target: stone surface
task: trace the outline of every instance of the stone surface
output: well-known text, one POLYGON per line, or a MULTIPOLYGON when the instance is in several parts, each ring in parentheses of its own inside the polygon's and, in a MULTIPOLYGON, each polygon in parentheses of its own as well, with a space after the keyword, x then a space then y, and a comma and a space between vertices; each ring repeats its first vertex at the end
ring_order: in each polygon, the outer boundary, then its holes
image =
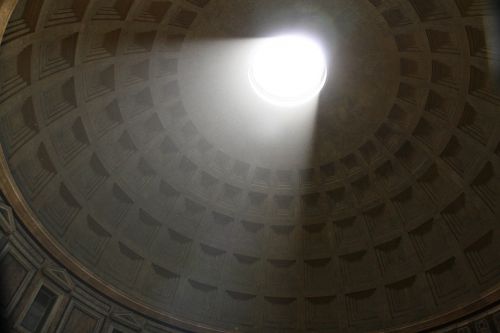
MULTIPOLYGON (((90 332, 110 327, 109 321, 116 322, 116 330, 147 330, 140 313, 131 313, 118 305, 123 298, 152 317, 168 318, 194 331, 215 330, 262 332, 326 331, 359 332, 403 327, 426 328, 428 318, 438 318, 466 306, 495 300, 488 292, 497 290, 500 279, 500 93, 495 75, 500 59, 495 39, 495 7, 487 0, 379 0, 341 1, 108 0, 21 0, 11 14, 0 46, 0 139, 6 162, 0 178, 3 190, 19 213, 29 206, 37 226, 48 233, 34 232, 33 223, 23 222, 47 250, 64 252, 80 269, 81 279, 102 292, 104 285, 112 288, 113 310, 91 309, 75 301, 51 328, 84 325, 90 332), (244 67, 239 66, 257 39, 289 27, 313 32, 323 41, 330 58, 330 78, 318 102, 317 112, 290 120, 259 101, 244 87, 244 67)), ((10 273, 7 310, 19 317, 31 299, 26 297, 16 305, 30 278, 44 266, 32 255, 2 254, 10 273)), ((46 266, 45 274, 62 293, 76 292, 78 282, 61 267, 46 266)), ((0 203, 4 221, 1 230, 14 239, 19 232, 7 203, 0 203)), ((12 0, 0 5, 0 19, 12 8, 12 0)))

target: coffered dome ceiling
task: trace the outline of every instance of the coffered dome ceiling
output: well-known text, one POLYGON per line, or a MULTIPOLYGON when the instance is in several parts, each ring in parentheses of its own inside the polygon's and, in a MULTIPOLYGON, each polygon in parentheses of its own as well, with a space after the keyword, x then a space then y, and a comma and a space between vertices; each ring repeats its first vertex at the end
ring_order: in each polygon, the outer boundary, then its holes
MULTIPOLYGON (((0 52, 0 140, 5 158, 1 179, 4 193, 17 200, 17 213, 26 217, 28 229, 64 264, 103 293, 160 320, 182 322, 188 329, 263 332, 385 330, 425 323, 480 300, 498 290, 500 277, 500 93, 494 73, 500 62, 500 52, 495 43, 495 7, 489 0, 256 0, 18 0, 4 31, 0 52), (289 30, 310 32, 320 40, 329 56, 330 76, 313 113, 292 117, 257 99, 242 76, 249 48, 259 37, 289 30)), ((0 6, 5 14, 13 0, 0 6)))

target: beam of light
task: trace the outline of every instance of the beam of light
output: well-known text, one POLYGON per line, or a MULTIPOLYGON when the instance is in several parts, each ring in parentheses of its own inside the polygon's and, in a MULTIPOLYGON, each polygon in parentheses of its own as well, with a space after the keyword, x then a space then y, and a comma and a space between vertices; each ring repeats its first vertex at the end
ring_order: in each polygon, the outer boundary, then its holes
POLYGON ((319 98, 318 94, 298 105, 283 106, 271 103, 257 95, 249 82, 249 71, 255 52, 269 38, 250 38, 246 39, 217 39, 193 40, 185 43, 179 61, 177 80, 185 111, 189 114, 189 118, 202 135, 214 146, 236 159, 267 168, 281 169, 302 168, 309 166, 319 98))
POLYGON ((327 74, 327 64, 323 50, 317 42, 307 36, 298 34, 280 36, 262 39, 258 44, 251 58, 248 76, 253 89, 263 99, 275 105, 287 107, 301 105, 317 97, 326 82, 327 74))

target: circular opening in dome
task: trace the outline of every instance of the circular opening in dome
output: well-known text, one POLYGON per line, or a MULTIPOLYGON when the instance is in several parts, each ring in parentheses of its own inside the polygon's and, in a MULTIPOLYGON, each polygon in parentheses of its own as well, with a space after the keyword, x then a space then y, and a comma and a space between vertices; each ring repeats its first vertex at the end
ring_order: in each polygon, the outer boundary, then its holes
POLYGON ((296 106, 311 100, 318 95, 325 84, 327 76, 327 64, 324 52, 319 44, 312 38, 302 35, 285 35, 265 39, 258 43, 250 64, 249 73, 249 78, 251 85, 257 94, 266 101, 279 106, 296 106))

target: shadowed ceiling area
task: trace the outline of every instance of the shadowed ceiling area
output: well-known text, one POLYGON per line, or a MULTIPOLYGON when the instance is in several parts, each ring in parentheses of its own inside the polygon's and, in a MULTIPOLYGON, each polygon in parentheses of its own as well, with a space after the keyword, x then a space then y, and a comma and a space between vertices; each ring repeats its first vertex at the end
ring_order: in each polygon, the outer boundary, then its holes
POLYGON ((105 296, 118 301, 125 299, 138 311, 159 321, 181 323, 188 331, 297 332, 362 332, 414 327, 472 304, 500 288, 500 95, 499 83, 500 41, 495 3, 485 0, 11 0, 0 5, 4 30, 0 50, 0 142, 2 150, 1 189, 34 238, 66 268, 105 296), (258 100, 244 79, 246 55, 259 38, 287 31, 303 31, 319 38, 329 59, 329 76, 325 87, 307 115, 289 114, 258 100))

